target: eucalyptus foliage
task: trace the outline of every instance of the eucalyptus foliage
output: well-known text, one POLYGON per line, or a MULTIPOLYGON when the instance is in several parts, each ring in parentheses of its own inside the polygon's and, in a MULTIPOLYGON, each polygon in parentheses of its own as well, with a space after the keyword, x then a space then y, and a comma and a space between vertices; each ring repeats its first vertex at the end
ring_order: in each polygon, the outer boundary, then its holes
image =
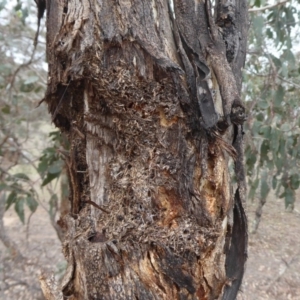
POLYGON ((45 39, 41 36, 39 45, 34 49, 33 42, 36 30, 36 13, 34 1, 2 1, 0 3, 0 122, 0 192, 5 194, 6 203, 4 208, 8 209, 13 206, 21 221, 25 224, 25 207, 27 206, 32 214, 38 208, 38 196, 36 180, 37 162, 41 149, 37 149, 34 141, 43 136, 40 129, 41 123, 39 119, 48 118, 47 113, 44 108, 36 108, 42 98, 46 87, 45 39))
POLYGON ((300 180, 299 175, 300 142, 299 138, 300 112, 299 108, 300 82, 299 54, 300 46, 299 33, 300 1, 288 1, 270 8, 264 9, 270 2, 257 0, 252 3, 252 10, 262 7, 260 11, 252 11, 251 16, 251 28, 249 37, 247 62, 244 74, 244 98, 246 99, 249 112, 249 118, 247 124, 248 138, 247 136, 246 159, 249 188, 249 198, 253 199, 257 195, 261 200, 265 200, 271 190, 275 190, 276 196, 284 198, 286 208, 293 208, 295 200, 295 192, 299 187, 300 180))

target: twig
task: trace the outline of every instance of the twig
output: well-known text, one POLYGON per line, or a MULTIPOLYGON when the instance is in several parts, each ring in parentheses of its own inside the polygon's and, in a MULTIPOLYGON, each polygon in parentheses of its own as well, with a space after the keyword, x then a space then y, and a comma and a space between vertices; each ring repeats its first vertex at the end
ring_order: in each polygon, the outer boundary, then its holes
POLYGON ((82 202, 90 204, 93 206, 108 214, 109 214, 109 212, 94 202, 90 200, 86 200, 82 202))
POLYGON ((287 262, 284 260, 283 260, 285 264, 285 268, 280 272, 279 273, 275 279, 269 283, 268 287, 266 288, 266 292, 268 292, 275 283, 280 279, 290 266, 297 257, 298 259, 298 257, 300 253, 300 251, 298 251, 291 259, 289 262, 287 262))
POLYGON ((265 205, 266 201, 267 200, 262 198, 262 197, 260 197, 259 202, 257 208, 255 212, 255 218, 253 222, 253 227, 251 233, 256 233, 261 220, 262 212, 264 204, 265 205))
POLYGON ((278 6, 282 5, 290 1, 291 0, 286 0, 279 2, 275 4, 269 5, 263 7, 257 8, 252 8, 247 11, 251 12, 258 12, 270 9, 275 7, 278 6))
POLYGON ((277 76, 279 79, 285 82, 295 86, 295 87, 300 88, 300 85, 294 82, 287 79, 280 77, 282 76, 277 76))
POLYGON ((9 137, 8 133, 4 138, 2 142, 0 144, 0 149, 4 149, 2 148, 4 144, 5 144, 9 137))
MULTIPOLYGON (((278 75, 277 74, 277 78, 280 79, 280 80, 285 82, 298 88, 300 88, 300 84, 298 84, 290 80, 284 78, 278 75)), ((256 73, 253 71, 249 69, 245 69, 245 71, 250 73, 256 76, 261 77, 269 77, 270 75, 270 73, 266 74, 260 74, 256 73)))
POLYGON ((34 59, 35 51, 35 49, 34 49, 29 60, 26 62, 18 66, 18 67, 14 72, 12 76, 10 81, 9 92, 11 92, 11 90, 14 84, 16 78, 18 74, 21 69, 29 66, 33 63, 37 62, 45 55, 43 54, 38 57, 39 58, 34 59))
POLYGON ((34 213, 35 212, 31 212, 28 218, 26 226, 26 247, 28 247, 29 232, 29 227, 31 218, 34 213))

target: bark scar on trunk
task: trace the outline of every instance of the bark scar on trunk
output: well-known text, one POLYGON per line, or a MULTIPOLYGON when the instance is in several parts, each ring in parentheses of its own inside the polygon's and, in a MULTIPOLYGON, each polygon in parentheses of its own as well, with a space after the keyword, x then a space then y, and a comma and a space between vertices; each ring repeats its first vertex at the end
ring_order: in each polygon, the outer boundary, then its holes
POLYGON ((245 45, 241 43, 233 60, 229 62, 233 44, 227 50, 224 38, 212 17, 210 1, 174 0, 174 14, 166 1, 151 0, 95 1, 62 1, 47 1, 47 52, 49 63, 49 76, 46 100, 54 122, 67 136, 70 142, 69 173, 72 192, 72 214, 66 216, 68 230, 63 247, 68 263, 66 274, 59 288, 60 294, 75 299, 193 299, 219 299, 229 280, 234 279, 232 294, 237 291, 241 282, 245 260, 246 242, 246 221, 243 215, 242 203, 245 195, 242 142, 240 132, 232 129, 240 129, 245 117, 236 76, 241 76, 241 69, 233 71, 245 45), (235 162, 239 196, 234 202, 228 163, 235 162), (239 267, 232 270, 233 254, 237 252, 239 267))

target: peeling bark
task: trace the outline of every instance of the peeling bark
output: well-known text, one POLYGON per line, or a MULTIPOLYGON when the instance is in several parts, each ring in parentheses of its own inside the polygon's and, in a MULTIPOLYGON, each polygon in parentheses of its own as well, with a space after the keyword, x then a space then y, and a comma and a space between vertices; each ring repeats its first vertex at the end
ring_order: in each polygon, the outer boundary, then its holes
MULTIPOLYGON (((240 45, 233 58, 229 55, 234 47, 225 43, 227 35, 220 35, 219 12, 214 22, 209 1, 174 0, 174 13, 166 0, 130 0, 108 1, 80 0, 67 1, 47 0, 47 53, 49 64, 49 74, 46 101, 54 123, 67 135, 71 145, 68 162, 71 187, 71 211, 64 221, 68 229, 63 248, 68 265, 64 279, 58 287, 53 284, 53 292, 45 277, 40 280, 51 297, 74 299, 219 299, 234 299, 242 280, 247 242, 246 223, 242 200, 245 194, 241 125, 245 117, 244 107, 240 98, 240 83, 235 79, 241 77, 241 65, 245 57, 238 54, 245 49, 245 44, 240 45), (234 159, 238 181, 238 190, 234 197, 228 165, 234 159)), ((247 25, 236 20, 234 34, 243 28, 246 40, 247 25)), ((239 6, 247 8, 244 0, 233 12, 239 13, 239 6)))

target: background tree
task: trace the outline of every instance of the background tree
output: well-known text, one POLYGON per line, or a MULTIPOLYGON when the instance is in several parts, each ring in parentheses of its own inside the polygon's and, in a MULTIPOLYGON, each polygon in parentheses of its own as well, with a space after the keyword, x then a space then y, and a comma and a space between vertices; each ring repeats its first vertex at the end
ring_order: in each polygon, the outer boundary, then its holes
POLYGON ((214 299, 223 294, 223 299, 235 299, 243 275, 247 244, 246 221, 242 205, 246 191, 243 163, 242 125, 245 119, 245 109, 240 98, 241 72, 245 59, 248 24, 246 1, 232 2, 218 1, 213 11, 210 2, 178 1, 133 1, 103 1, 100 6, 97 1, 52 1, 47 3, 47 54, 49 65, 48 86, 45 98, 54 122, 69 138, 70 150, 65 159, 68 166, 71 186, 71 212, 65 219, 67 234, 63 248, 69 266, 59 289, 43 276, 41 282, 46 298, 51 299, 66 296, 76 299, 124 299, 128 298, 149 299, 214 299), (229 161, 234 161, 237 184, 234 193, 228 166, 229 161))
POLYGON ((1 191, 6 192, 6 209, 13 205, 22 222, 25 223, 25 213, 23 208, 27 205, 34 212, 38 205, 38 185, 46 186, 51 195, 49 211, 53 224, 57 205, 53 199, 57 198, 55 189, 48 184, 61 175, 63 165, 57 148, 68 148, 66 141, 57 130, 49 133, 49 125, 44 128, 49 119, 48 114, 38 105, 45 92, 47 65, 45 61, 45 35, 39 35, 39 45, 32 44, 32 37, 36 35, 36 10, 32 4, 21 0, 8 3, 4 1, 0 1, 1 23, 1 56, 3 60, 1 66, 0 88, 1 96, 0 136, 1 140, 1 191), (36 136, 47 141, 43 146, 35 140, 36 136))
POLYGON ((250 9, 252 17, 252 25, 249 37, 249 55, 244 74, 244 91, 249 113, 249 117, 246 127, 249 134, 246 140, 246 159, 249 190, 249 198, 253 200, 256 196, 259 199, 252 231, 257 230, 262 212, 262 208, 266 201, 269 192, 273 189, 277 197, 283 198, 287 209, 293 210, 295 199, 295 192, 299 187, 299 125, 299 111, 298 107, 299 99, 299 33, 297 29, 299 25, 299 1, 286 1, 272 6, 260 1, 255 1, 254 5, 263 7, 250 9))
POLYGON ((0 237, 1 243, 0 251, 1 255, 0 276, 0 299, 39 299, 41 292, 39 284, 35 274, 42 264, 38 259, 46 254, 39 252, 30 242, 31 238, 28 234, 33 231, 32 225, 35 221, 33 215, 37 210, 39 205, 48 212, 52 223, 61 232, 56 223, 59 207, 57 186, 50 179, 56 179, 61 171, 62 163, 58 163, 59 155, 54 148, 58 142, 59 134, 51 133, 48 139, 49 131, 53 130, 49 123, 50 119, 44 107, 36 107, 44 94, 47 81, 47 65, 45 61, 45 27, 42 28, 38 46, 34 47, 33 42, 36 31, 36 11, 34 2, 26 1, 0 1, 0 147, 0 237), (14 210, 21 223, 16 220, 17 233, 12 232, 12 224, 6 222, 14 210), (23 238, 21 241, 15 237, 23 234, 23 238), (44 191, 39 188, 41 184, 45 186, 44 191))
MULTIPOLYGON (((23 164, 29 164, 29 169, 34 166, 34 161, 39 155, 39 151, 31 151, 27 148, 30 143, 30 138, 31 126, 36 119, 39 112, 38 110, 33 110, 38 100, 43 94, 46 82, 45 77, 46 73, 41 66, 41 61, 44 56, 41 52, 37 55, 40 48, 34 49, 32 42, 31 35, 34 31, 29 24, 25 27, 25 22, 30 10, 20 2, 12 3, 10 8, 3 0, 0 4, 1 19, 1 43, 0 54, 2 58, 0 68, 0 103, 1 107, 0 124, 0 137, 1 151, 0 155, 1 181, 1 194, 7 201, 1 203, 3 208, 7 209, 13 205, 22 222, 25 222, 24 206, 27 205, 33 214, 37 207, 36 192, 28 175, 18 170, 17 166, 23 164), (19 35, 21 30, 23 31, 23 36, 19 35)), ((10 243, 8 238, 5 244, 10 248, 10 243)), ((0 232, 5 236, 5 231, 3 227, 0 232)))

